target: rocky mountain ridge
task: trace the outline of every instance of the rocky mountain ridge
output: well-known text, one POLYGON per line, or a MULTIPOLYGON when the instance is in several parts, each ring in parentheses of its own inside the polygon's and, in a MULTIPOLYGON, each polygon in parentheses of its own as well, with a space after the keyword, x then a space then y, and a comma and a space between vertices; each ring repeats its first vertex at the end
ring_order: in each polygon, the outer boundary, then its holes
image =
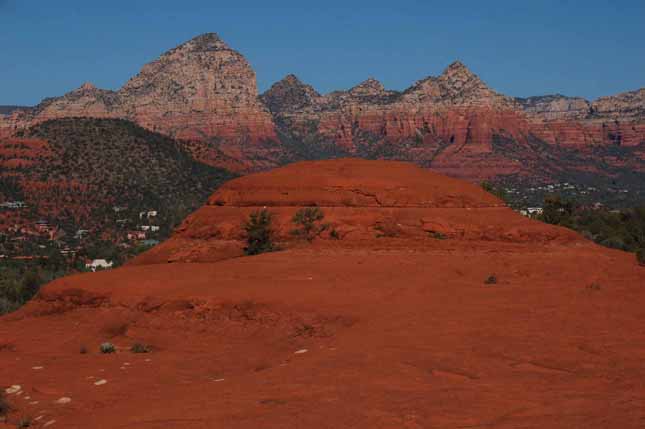
POLYGON ((0 121, 0 134, 10 134, 39 122, 65 117, 84 117, 128 119, 144 127, 176 138, 201 140, 211 138, 238 138, 242 136, 253 142, 276 137, 269 111, 258 101, 255 73, 243 56, 230 48, 214 33, 208 33, 197 37, 165 53, 156 60, 146 65, 118 91, 99 89, 88 82, 61 97, 46 99, 34 108, 16 112, 0 121))
POLYGON ((425 77, 403 91, 387 90, 377 79, 370 78, 347 90, 323 94, 290 74, 259 95, 254 71, 243 56, 231 48, 213 32, 197 37, 170 50, 143 68, 118 91, 102 90, 88 83, 61 97, 47 99, 35 107, 0 116, 0 137, 14 135, 21 130, 52 118, 73 117, 119 118, 130 120, 148 129, 187 141, 186 146, 199 161, 241 172, 268 169, 293 160, 342 156, 409 160, 457 177, 478 180, 511 175, 549 177, 574 170, 616 176, 615 168, 645 172, 645 89, 600 98, 594 101, 559 95, 519 98, 503 95, 490 88, 460 61, 450 64, 441 75, 425 77))

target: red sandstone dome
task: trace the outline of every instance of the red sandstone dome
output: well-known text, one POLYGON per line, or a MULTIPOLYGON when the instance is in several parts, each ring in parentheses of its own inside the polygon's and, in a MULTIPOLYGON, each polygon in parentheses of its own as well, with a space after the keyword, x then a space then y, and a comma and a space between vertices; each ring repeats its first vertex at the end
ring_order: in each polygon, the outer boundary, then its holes
POLYGON ((7 420, 14 426, 26 415, 36 427, 60 428, 261 428, 410 428, 443 427, 640 428, 645 420, 644 396, 645 358, 643 324, 645 272, 630 254, 600 247, 572 232, 523 218, 474 185, 450 179, 404 163, 346 160, 294 164, 278 170, 233 180, 214 193, 208 204, 188 218, 170 240, 138 259, 136 264, 109 271, 65 277, 45 286, 33 301, 16 313, 0 318, 0 381, 13 408, 7 420), (240 258, 240 225, 251 210, 265 206, 274 213, 282 251, 240 258), (288 235, 292 213, 315 204, 325 212, 325 221, 342 232, 340 241, 322 235, 309 244, 288 235), (99 345, 107 340, 116 346, 116 354, 100 354, 99 345), (129 350, 135 343, 149 345, 151 353, 137 354, 129 350), (393 234, 377 234, 386 221, 393 234))
POLYGON ((434 244, 433 234, 461 240, 526 241, 578 240, 577 235, 569 231, 530 221, 514 212, 501 201, 478 186, 432 172, 410 163, 342 159, 336 160, 297 163, 268 172, 249 175, 228 182, 210 197, 207 205, 188 217, 169 240, 136 259, 134 263, 150 263, 212 261, 242 255, 244 244, 243 224, 253 210, 267 208, 274 216, 274 227, 284 246, 296 245, 290 232, 294 227, 291 220, 296 211, 304 207, 317 206, 323 210, 328 229, 319 237, 321 244, 339 246, 360 244, 364 246, 382 245, 383 240, 373 240, 387 228, 389 238, 426 243, 434 244))

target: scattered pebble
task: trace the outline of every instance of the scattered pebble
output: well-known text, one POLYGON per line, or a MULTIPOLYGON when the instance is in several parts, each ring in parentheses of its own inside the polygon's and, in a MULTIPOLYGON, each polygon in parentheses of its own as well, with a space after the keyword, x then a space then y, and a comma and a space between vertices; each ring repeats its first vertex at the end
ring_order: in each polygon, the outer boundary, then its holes
POLYGON ((89 380, 91 379, 94 379, 96 377, 94 376, 89 376, 85 378, 89 380))
POLYGON ((21 391, 21 386, 19 385, 13 385, 10 387, 5 389, 5 392, 8 394, 13 394, 21 391))
POLYGON ((297 351, 293 354, 303 354, 308 352, 308 350, 306 349, 302 349, 297 351))
POLYGON ((146 361, 144 362, 149 362, 152 360, 148 358, 144 360, 146 361))
POLYGON ((42 426, 45 427, 49 426, 55 423, 57 421, 55 420, 51 420, 47 422, 42 426))
POLYGON ((62 397, 55 401, 55 403, 60 404, 67 404, 71 402, 71 398, 67 397, 62 397))
POLYGON ((120 370, 123 370, 128 369, 126 367, 122 366, 121 368, 120 366, 120 370))
POLYGON ((132 365, 128 362, 126 362, 122 365, 127 366, 132 365))
POLYGON ((213 380, 216 382, 220 382, 226 380, 222 378, 218 379, 213 380))
POLYGON ((103 385, 107 383, 107 380, 103 379, 97 381, 93 384, 97 386, 103 385))
POLYGON ((35 366, 31 368, 34 370, 41 370, 45 367, 41 366, 35 366))
POLYGON ((39 401, 34 401, 29 403, 31 404, 29 405, 35 405, 39 404, 39 401))
POLYGON ((29 396, 25 396, 24 398, 25 400, 29 400, 32 398, 29 396))
POLYGON ((41 415, 35 418, 34 417, 34 421, 38 421, 42 419, 44 416, 41 415))

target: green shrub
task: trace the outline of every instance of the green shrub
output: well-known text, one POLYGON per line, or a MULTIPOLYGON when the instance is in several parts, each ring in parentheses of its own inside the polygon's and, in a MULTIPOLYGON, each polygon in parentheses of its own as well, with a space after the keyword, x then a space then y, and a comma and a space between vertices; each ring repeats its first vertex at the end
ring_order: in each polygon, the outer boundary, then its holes
POLYGON ((137 343, 133 344, 130 350, 133 353, 148 353, 152 350, 151 349, 148 345, 140 343, 137 343))
POLYGON ((330 238, 336 240, 340 240, 341 238, 340 234, 336 229, 332 229, 330 232, 330 238))
POLYGON ((4 390, 0 390, 0 416, 5 416, 11 409, 11 408, 6 398, 4 390))
POLYGON ((251 213, 248 220, 244 223, 243 228, 246 233, 247 246, 243 249, 246 255, 255 255, 268 252, 275 250, 273 239, 274 233, 272 229, 272 214, 266 209, 261 209, 251 213))
POLYGON ((300 209, 296 212, 292 219, 293 223, 299 226, 299 227, 291 231, 292 234, 303 238, 310 242, 323 231, 327 229, 329 225, 320 223, 324 218, 324 213, 319 207, 308 207, 300 209))
POLYGON ((505 202, 507 202, 508 198, 508 196, 506 192, 503 188, 496 186, 493 184, 487 181, 483 181, 482 183, 481 181, 481 187, 487 192, 492 194, 505 202))
POLYGON ((637 260, 640 265, 645 266, 645 248, 641 248, 636 252, 636 256, 637 260))
POLYGON ((447 236, 444 234, 440 232, 434 231, 430 231, 429 233, 430 237, 439 240, 443 240, 447 239, 447 236))
POLYGON ((115 346, 111 343, 107 342, 100 344, 100 352, 104 354, 108 354, 117 352, 115 346))
POLYGON ((497 278, 495 275, 491 275, 483 282, 487 285, 497 284, 497 278))

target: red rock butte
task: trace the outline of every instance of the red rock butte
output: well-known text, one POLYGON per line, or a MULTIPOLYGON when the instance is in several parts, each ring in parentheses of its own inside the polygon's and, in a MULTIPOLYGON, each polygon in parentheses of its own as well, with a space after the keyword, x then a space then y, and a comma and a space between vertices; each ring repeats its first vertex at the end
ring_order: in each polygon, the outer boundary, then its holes
POLYGON ((208 204, 186 219, 171 239, 126 266, 115 270, 67 277, 50 283, 24 308, 0 320, 0 378, 5 386, 20 386, 7 396, 13 407, 10 423, 29 415, 37 425, 71 428, 164 427, 290 428, 435 427, 642 428, 645 421, 645 376, 642 320, 645 301, 645 273, 631 254, 602 248, 570 231, 525 219, 478 187, 403 163, 345 159, 302 163, 233 180, 214 193, 208 204), (241 225, 251 211, 265 207, 274 214, 274 228, 281 251, 240 258, 244 241, 241 225), (290 219, 298 209, 319 206, 329 227, 310 244, 293 237, 290 219), (116 345, 117 353, 101 355, 97 347, 106 340, 116 345), (135 342, 151 346, 151 353, 135 354, 128 350, 135 342))

